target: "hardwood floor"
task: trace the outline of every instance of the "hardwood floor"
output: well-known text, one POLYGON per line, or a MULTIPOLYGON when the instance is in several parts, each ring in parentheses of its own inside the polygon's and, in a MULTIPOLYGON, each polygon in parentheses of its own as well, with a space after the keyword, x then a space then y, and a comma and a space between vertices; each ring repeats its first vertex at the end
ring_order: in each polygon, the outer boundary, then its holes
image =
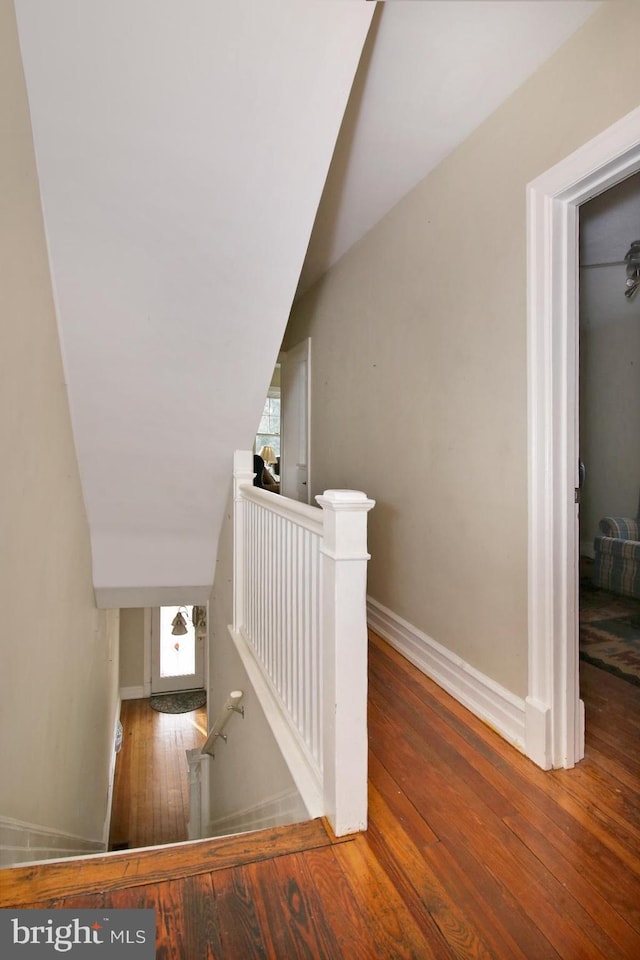
POLYGON ((184 841, 187 837, 189 805, 186 751, 202 745, 206 737, 206 706, 186 714, 159 713, 151 708, 149 699, 122 701, 120 718, 123 726, 123 743, 116 762, 109 849, 133 848, 184 841))
POLYGON ((372 635, 370 647, 370 821, 367 833, 336 841, 321 821, 235 838, 104 857, 74 863, 3 871, 0 906, 24 904, 72 907, 156 907, 159 957, 225 960, 311 958, 322 960, 383 958, 521 960, 640 958, 640 761, 637 748, 640 719, 640 689, 586 664, 581 677, 587 712, 587 756, 574 770, 543 773, 378 638, 372 635))

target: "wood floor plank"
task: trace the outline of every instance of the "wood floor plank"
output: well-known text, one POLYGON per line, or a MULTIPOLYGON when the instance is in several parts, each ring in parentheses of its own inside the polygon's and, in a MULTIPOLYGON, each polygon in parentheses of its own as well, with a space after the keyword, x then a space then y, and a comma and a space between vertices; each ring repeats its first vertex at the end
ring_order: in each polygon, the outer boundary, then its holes
POLYGON ((577 823, 580 836, 585 825, 593 835, 591 845, 599 859, 613 857, 611 869, 615 869, 615 860, 619 859, 636 872, 640 866, 636 846, 629 846, 627 836, 613 832, 593 814, 592 799, 577 798, 569 788, 574 771, 542 772, 527 760, 524 769, 518 764, 515 752, 493 734, 494 748, 484 740, 479 745, 474 737, 457 737, 456 723, 449 724, 435 711, 422 704, 414 685, 410 684, 399 695, 397 675, 385 671, 388 666, 385 662, 372 676, 370 700, 374 705, 389 700, 395 712, 409 725, 415 726, 419 732, 431 729, 430 743, 424 747, 431 752, 433 762, 439 764, 453 750, 458 771, 464 771, 463 790, 478 782, 478 776, 487 781, 512 806, 511 810, 495 801, 486 788, 483 793, 494 811, 501 816, 512 816, 516 810, 538 817, 541 810, 565 831, 575 832, 577 823), (513 789, 520 774, 524 775, 528 789, 513 789), (505 762, 502 753, 510 749, 512 763, 505 762), (469 763, 466 769, 462 764, 463 758, 469 763), (603 852, 600 843, 609 848, 603 852))
POLYGON ((212 878, 216 899, 220 937, 223 947, 223 955, 226 960, 236 957, 245 960, 270 960, 269 946, 262 929, 253 887, 245 867, 236 867, 216 872, 212 878))
POLYGON ((370 786, 375 783, 375 788, 384 800, 392 814, 402 824, 404 829, 418 848, 431 843, 438 842, 439 839, 424 818, 423 814, 418 811, 395 781, 386 768, 373 751, 369 750, 369 768, 370 786))
MULTIPOLYGON (((620 909, 627 914, 626 895, 621 898, 616 897, 616 887, 620 886, 614 881, 607 897, 597 890, 584 871, 564 856, 551 844, 546 836, 536 829, 522 816, 509 821, 508 825, 529 848, 552 872, 555 878, 559 881, 577 897, 584 908, 599 927, 605 930, 621 957, 640 957, 640 935, 618 911, 620 909)), ((619 955, 611 951, 611 956, 619 955)))
POLYGON ((104 909, 151 909, 155 910, 156 936, 156 960, 183 960, 188 957, 197 957, 203 960, 221 960, 224 956, 220 942, 215 902, 210 874, 201 874, 160 883, 111 891, 105 894, 104 909))
POLYGON ((435 960, 441 956, 441 946, 436 953, 416 923, 401 896, 396 890, 386 873, 373 855, 364 835, 360 835, 354 843, 335 846, 333 850, 362 913, 364 922, 370 930, 377 945, 378 953, 373 956, 412 960, 435 960))
POLYGON ((452 953, 457 958, 491 958, 494 954, 491 944, 478 935, 473 917, 470 921, 449 893, 405 831, 401 823, 395 818, 373 785, 370 791, 370 822, 367 841, 376 859, 383 867, 436 955, 452 953), (448 945, 446 952, 442 949, 443 943, 448 945))
MULTIPOLYGON (((339 863, 332 848, 319 848, 304 855, 304 861, 309 881, 315 889, 323 907, 323 914, 330 921, 338 949, 335 959, 348 958, 352 960, 369 960, 381 956, 379 943, 376 938, 375 931, 367 921, 367 915, 360 901, 347 881, 343 868, 339 863)), ((330 956, 322 960, 334 960, 330 956)))
POLYGON ((248 865, 246 872, 253 886, 261 928, 269 945, 269 955, 275 957, 286 957, 292 960, 317 956, 330 958, 339 956, 332 932, 325 924, 316 901, 315 890, 307 883, 307 875, 301 868, 301 859, 295 854, 272 861, 248 865))
POLYGON ((122 701, 121 720, 123 727, 123 743, 116 762, 110 835, 110 849, 126 846, 133 848, 180 842, 187 840, 189 812, 187 750, 201 746, 206 736, 206 707, 183 714, 167 714, 152 710, 149 699, 122 701))
POLYGON ((196 957, 205 960, 221 960, 223 953, 217 922, 217 908, 210 874, 200 874, 156 885, 157 896, 155 904, 156 914, 156 957, 165 960, 183 960, 187 957, 196 957))
POLYGON ((525 911, 517 898, 507 884, 498 879, 477 854, 469 848, 469 844, 456 844, 449 840, 425 849, 424 855, 431 867, 468 915, 473 916, 478 929, 491 947, 494 957, 517 958, 528 960, 556 960, 559 956, 537 924, 525 911))
MULTIPOLYGON (((467 786, 454 770, 439 767, 436 753, 429 757, 429 762, 420 764, 421 752, 428 752, 428 746, 405 726, 403 744, 398 744, 398 733, 394 730, 390 739, 395 743, 394 760, 396 768, 390 767, 396 778, 404 776, 404 787, 417 806, 429 807, 430 822, 443 840, 470 845, 477 843, 478 833, 482 838, 482 856, 491 871, 502 876, 526 904, 529 915, 539 919, 552 943, 562 957, 567 951, 583 958, 603 956, 593 945, 589 935, 590 917, 553 876, 509 830, 503 822, 467 786), (403 767, 414 774, 411 778, 401 772, 403 767), (420 777, 415 777, 416 769, 420 769, 420 777)), ((381 731, 381 721, 390 722, 372 712, 374 727, 381 731)))
POLYGON ((0 907, 26 905, 36 901, 45 901, 76 894, 153 883, 172 877, 193 875, 253 861, 335 843, 323 821, 319 819, 294 825, 230 837, 94 857, 81 860, 15 868, 4 872, 0 889, 0 907))
POLYGON ((617 742, 606 742, 591 730, 585 755, 585 759, 589 760, 604 772, 612 785, 621 790, 625 789, 637 793, 640 782, 640 757, 626 755, 617 748, 617 742))

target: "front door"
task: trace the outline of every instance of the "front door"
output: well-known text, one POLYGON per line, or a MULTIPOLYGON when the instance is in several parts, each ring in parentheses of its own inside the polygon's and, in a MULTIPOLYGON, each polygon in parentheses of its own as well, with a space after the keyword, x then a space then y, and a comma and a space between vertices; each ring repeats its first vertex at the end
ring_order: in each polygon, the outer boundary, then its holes
POLYGON ((164 606, 152 610, 151 627, 151 693, 155 694, 194 689, 204 688, 204 637, 197 637, 192 618, 193 607, 181 606, 164 606), (182 614, 187 628, 186 634, 172 634, 172 622, 179 610, 182 614))

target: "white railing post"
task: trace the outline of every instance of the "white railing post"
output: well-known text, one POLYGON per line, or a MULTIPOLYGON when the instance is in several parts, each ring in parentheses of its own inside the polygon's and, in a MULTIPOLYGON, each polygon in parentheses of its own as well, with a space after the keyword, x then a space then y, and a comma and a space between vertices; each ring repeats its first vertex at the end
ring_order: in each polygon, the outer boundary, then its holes
POLYGON ((366 612, 367 542, 367 513, 375 504, 362 491, 328 490, 315 498, 324 511, 324 542, 321 548, 322 560, 323 734, 323 787, 325 812, 336 836, 364 830, 367 824, 367 633, 366 612))
POLYGON ((234 456, 233 491, 234 506, 233 539, 233 563, 234 567, 233 608, 233 629, 238 631, 244 624, 245 609, 244 554, 244 528, 245 502, 240 489, 241 484, 252 483, 254 475, 252 455, 250 451, 235 451, 234 456))

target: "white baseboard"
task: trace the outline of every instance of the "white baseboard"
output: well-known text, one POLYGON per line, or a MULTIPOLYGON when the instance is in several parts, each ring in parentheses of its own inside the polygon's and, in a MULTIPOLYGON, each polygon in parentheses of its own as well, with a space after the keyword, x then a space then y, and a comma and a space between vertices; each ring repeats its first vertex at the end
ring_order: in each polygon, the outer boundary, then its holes
POLYGON ((280 826, 302 821, 308 819, 307 811, 297 790, 289 790, 266 799, 255 805, 211 821, 202 836, 208 837, 223 836, 280 826))
POLYGON ((122 701, 127 700, 143 699, 147 696, 143 685, 136 686, 122 687, 120 690, 120 697, 122 701))
POLYGON ((494 729, 506 740, 523 753, 525 749, 525 702, 409 623, 370 597, 366 600, 369 626, 416 666, 480 719, 494 729))
POLYGON ((5 867, 39 861, 86 855, 105 852, 106 846, 102 840, 91 840, 38 825, 21 821, 0 815, 0 867, 5 867))

